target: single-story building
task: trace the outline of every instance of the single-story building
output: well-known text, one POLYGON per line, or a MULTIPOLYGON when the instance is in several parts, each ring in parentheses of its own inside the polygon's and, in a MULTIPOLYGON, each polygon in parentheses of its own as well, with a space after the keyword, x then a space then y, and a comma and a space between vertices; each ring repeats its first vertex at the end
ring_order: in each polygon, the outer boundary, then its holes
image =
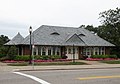
MULTIPOLYGON (((107 41, 103 39, 89 31, 83 28, 66 27, 54 26, 43 25, 37 29, 36 30, 32 32, 31 39, 32 39, 32 43, 35 47, 34 46, 33 54, 36 55, 40 56, 43 55, 58 55, 62 56, 64 55, 68 57, 68 59, 73 59, 73 54, 75 55, 75 59, 79 59, 84 57, 82 56, 86 56, 90 57, 92 55, 109 55, 110 53, 110 48, 116 45, 114 45, 107 41)), ((24 38, 18 33, 14 38, 4 45, 12 46, 13 45, 17 46, 18 50, 18 54, 21 55, 29 55, 30 53, 30 35, 24 38)))

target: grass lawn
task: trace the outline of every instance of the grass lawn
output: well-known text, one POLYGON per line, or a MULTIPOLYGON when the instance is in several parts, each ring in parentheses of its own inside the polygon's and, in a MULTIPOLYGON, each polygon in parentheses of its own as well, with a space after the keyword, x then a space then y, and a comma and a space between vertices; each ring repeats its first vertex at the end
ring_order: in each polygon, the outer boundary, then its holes
MULTIPOLYGON (((50 65, 88 65, 86 63, 82 62, 73 62, 75 63, 71 62, 41 62, 39 63, 35 63, 33 64, 38 66, 41 65, 39 66, 43 65, 41 66, 47 65, 45 66, 50 65)), ((7 65, 12 66, 28 66, 29 65, 28 62, 23 62, 25 63, 10 63, 7 65)))
POLYGON ((102 63, 113 64, 120 64, 120 60, 114 60, 110 61, 101 61, 102 63))

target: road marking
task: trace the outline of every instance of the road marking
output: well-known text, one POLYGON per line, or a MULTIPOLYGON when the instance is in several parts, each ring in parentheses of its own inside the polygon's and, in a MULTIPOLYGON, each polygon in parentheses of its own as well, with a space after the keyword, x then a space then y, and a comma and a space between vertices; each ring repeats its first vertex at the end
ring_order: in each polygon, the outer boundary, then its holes
POLYGON ((13 72, 13 73, 21 75, 32 79, 40 83, 41 84, 51 84, 47 82, 34 76, 26 74, 19 72, 13 72))
POLYGON ((109 78, 120 78, 120 75, 116 76, 98 76, 90 77, 78 78, 80 80, 85 80, 96 79, 109 78))

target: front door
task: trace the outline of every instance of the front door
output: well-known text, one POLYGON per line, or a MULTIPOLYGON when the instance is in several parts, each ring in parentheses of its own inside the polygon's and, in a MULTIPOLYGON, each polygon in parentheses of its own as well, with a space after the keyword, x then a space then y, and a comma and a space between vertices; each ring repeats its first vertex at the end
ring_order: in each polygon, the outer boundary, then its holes
MULTIPOLYGON (((73 47, 66 47, 66 55, 68 58, 66 59, 73 59, 73 47)), ((74 53, 75 59, 79 59, 78 54, 78 47, 74 47, 75 51, 75 55, 74 53)))

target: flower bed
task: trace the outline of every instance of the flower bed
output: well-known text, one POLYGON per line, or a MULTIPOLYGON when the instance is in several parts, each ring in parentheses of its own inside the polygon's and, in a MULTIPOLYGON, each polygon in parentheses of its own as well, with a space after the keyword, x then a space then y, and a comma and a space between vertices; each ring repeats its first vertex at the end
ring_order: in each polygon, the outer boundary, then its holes
MULTIPOLYGON (((71 59, 57 59, 53 60, 34 60, 34 62, 37 62, 35 63, 40 62, 60 62, 67 61, 71 61, 71 59)), ((1 61, 4 63, 18 63, 29 62, 27 61, 22 61, 10 60, 1 61)), ((33 60, 32 59, 32 61, 33 61, 33 60)))
POLYGON ((90 61, 97 61, 110 60, 119 60, 116 58, 103 58, 105 59, 101 58, 88 58, 85 60, 90 61))
POLYGON ((20 61, 10 60, 1 61, 4 63, 21 63, 26 61, 20 61))

